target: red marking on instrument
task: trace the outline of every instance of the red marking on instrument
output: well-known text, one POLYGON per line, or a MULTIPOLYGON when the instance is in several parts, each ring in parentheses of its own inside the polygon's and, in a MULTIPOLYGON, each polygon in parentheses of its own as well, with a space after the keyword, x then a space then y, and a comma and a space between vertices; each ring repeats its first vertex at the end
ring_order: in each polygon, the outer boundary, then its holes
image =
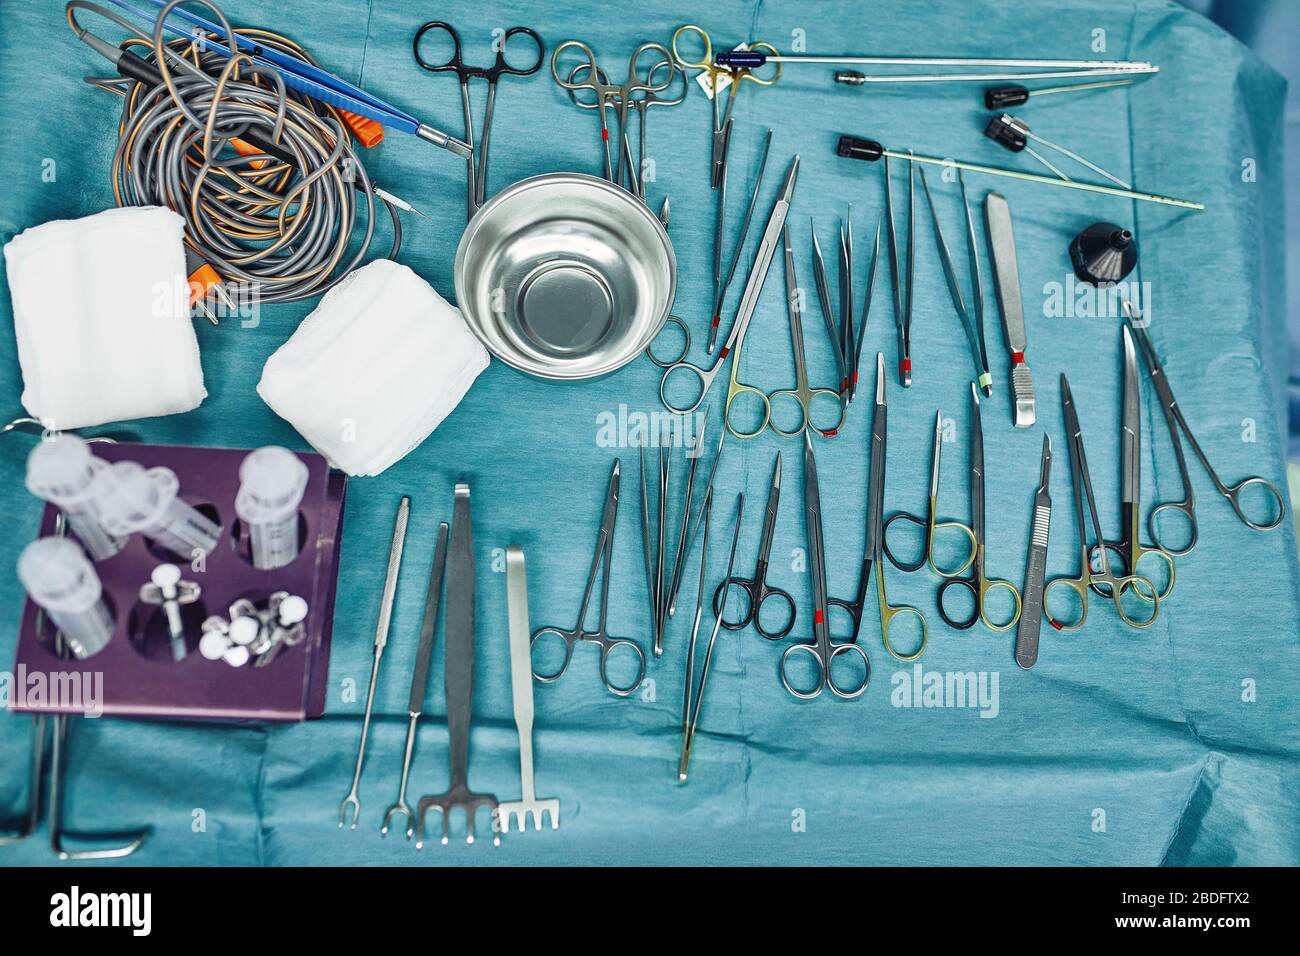
POLYGON ((1048 616, 1048 620, 1052 627, 1059 631, 1063 630, 1063 626, 1059 624, 1048 616))
POLYGON ((900 371, 906 373, 910 373, 912 366, 910 358, 907 358, 900 361, 900 371))
POLYGON ((853 385, 854 383, 855 387, 859 380, 859 374, 856 370, 853 374, 852 379, 853 385))
POLYGON ((716 328, 720 325, 720 315, 715 315, 712 319, 711 323, 711 327, 716 328))
POLYGON ((816 610, 814 614, 814 623, 818 625, 824 623, 824 613, 820 610, 816 610))
POLYGON ((1023 351, 1013 351, 1011 356, 1012 364, 1024 364, 1025 358, 1023 351))
POLYGON ((602 128, 602 139, 607 142, 609 138, 609 133, 607 128, 602 128))
POLYGON ((842 393, 848 390, 849 383, 849 378, 843 378, 840 384, 839 391, 842 393))
POLYGON ((822 432, 823 438, 829 438, 833 437, 838 434, 838 429, 825 430, 827 431, 822 432))
POLYGON ((730 349, 724 346, 720 352, 720 360, 724 359, 728 356, 730 349))

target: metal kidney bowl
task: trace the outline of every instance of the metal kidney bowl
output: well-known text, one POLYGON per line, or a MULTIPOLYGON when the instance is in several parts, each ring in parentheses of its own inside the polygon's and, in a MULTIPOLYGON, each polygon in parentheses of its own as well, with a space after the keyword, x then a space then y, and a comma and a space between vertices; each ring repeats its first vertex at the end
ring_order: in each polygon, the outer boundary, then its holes
POLYGON ((657 218, 632 195, 602 179, 583 174, 559 173, 528 178, 507 188, 484 205, 467 226, 457 249, 454 271, 457 301, 469 327, 494 356, 518 370, 546 379, 577 380, 611 373, 636 358, 660 332, 672 308, 676 285, 676 259, 667 233, 657 218))

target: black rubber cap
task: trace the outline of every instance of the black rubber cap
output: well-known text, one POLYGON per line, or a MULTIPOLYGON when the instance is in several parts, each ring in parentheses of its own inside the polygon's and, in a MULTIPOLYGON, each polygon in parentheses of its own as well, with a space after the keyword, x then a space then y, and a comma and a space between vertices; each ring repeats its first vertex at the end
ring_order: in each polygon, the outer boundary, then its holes
POLYGON ((839 157, 875 162, 884 155, 884 148, 878 141, 846 135, 841 135, 838 141, 836 152, 839 157))
POLYGON ((1023 151, 1027 147, 1028 139, 1023 132, 1010 123, 1006 122, 1003 116, 991 118, 984 131, 985 135, 1010 151, 1017 152, 1023 151))
POLYGON ((1018 84, 998 87, 988 87, 984 93, 984 101, 987 108, 991 110, 1002 109, 1012 106, 1022 105, 1028 101, 1030 94, 1028 89, 1018 84))
POLYGON ((1070 245, 1069 250, 1074 271, 1080 280, 1095 285, 1107 285, 1117 283, 1129 274, 1135 266, 1138 258, 1138 249, 1134 236, 1130 231, 1112 223, 1100 222, 1091 225, 1076 236, 1070 245))

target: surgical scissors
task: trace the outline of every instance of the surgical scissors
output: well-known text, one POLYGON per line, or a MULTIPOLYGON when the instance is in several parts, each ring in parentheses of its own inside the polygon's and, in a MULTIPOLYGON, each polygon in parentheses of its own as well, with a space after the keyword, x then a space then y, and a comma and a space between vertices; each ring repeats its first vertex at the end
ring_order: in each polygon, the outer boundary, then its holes
POLYGON ((796 386, 792 389, 781 389, 768 393, 768 409, 781 398, 792 399, 800 411, 799 427, 789 431, 783 430, 774 420, 770 423, 773 431, 782 437, 795 437, 810 428, 823 438, 830 438, 837 434, 842 426, 846 415, 846 392, 824 388, 813 389, 809 387, 802 323, 801 309, 799 303, 801 296, 796 275, 794 257, 787 224, 782 230, 786 287, 786 301, 794 359, 796 386), (833 399, 839 414, 828 428, 813 423, 813 401, 820 397, 833 399))
POLYGON ((823 529, 817 468, 810 436, 805 432, 804 468, 805 484, 805 515, 813 596, 813 637, 811 642, 796 643, 788 647, 780 658, 779 673, 783 685, 790 694, 801 699, 816 699, 828 686, 833 694, 843 699, 853 699, 865 692, 871 675, 870 661, 865 651, 855 641, 833 644, 829 631, 829 607, 832 601, 827 594, 823 529), (843 688, 834 680, 833 667, 836 657, 859 656, 864 671, 860 683, 843 688), (790 662, 799 657, 810 657, 816 674, 813 686, 805 690, 795 685, 790 678, 790 662))
POLYGON ((518 26, 507 29, 499 39, 495 39, 496 59, 492 67, 472 67, 463 62, 460 36, 454 27, 446 21, 429 21, 420 27, 413 40, 413 54, 418 65, 428 72, 455 72, 459 80, 465 125, 465 142, 469 148, 467 163, 467 213, 470 218, 485 201, 489 143, 498 81, 502 75, 531 76, 539 70, 544 59, 545 46, 537 32, 528 27, 518 26), (420 52, 421 39, 434 30, 446 33, 452 44, 451 54, 446 61, 439 63, 428 62, 420 52), (469 82, 471 78, 487 79, 488 89, 484 117, 478 144, 475 144, 469 82), (513 66, 506 60, 511 38, 516 36, 527 37, 536 47, 536 60, 527 66, 513 66))
POLYGON ((973 401, 970 442, 970 491, 972 518, 971 532, 974 540, 975 556, 970 568, 971 573, 968 577, 954 576, 945 579, 937 592, 937 605, 941 618, 951 627, 958 630, 967 630, 980 620, 989 629, 1000 632, 1011 629, 1018 622, 1022 609, 1020 592, 1011 581, 986 577, 984 565, 986 541, 985 528, 985 494, 983 442, 979 395, 975 383, 971 383, 971 393, 973 401), (995 623, 986 614, 986 599, 989 591, 1007 590, 1014 601, 1014 612, 1006 623, 995 623), (967 590, 974 600, 974 607, 969 618, 955 619, 948 615, 944 602, 946 593, 955 586, 967 590))
MULTIPOLYGON (((1149 554, 1164 563, 1168 581, 1157 597, 1162 601, 1169 597, 1175 582, 1175 563, 1172 554, 1157 546, 1140 543, 1141 521, 1140 491, 1141 421, 1140 395, 1134 343, 1128 324, 1121 327, 1124 359, 1123 372, 1123 403, 1121 437, 1121 539, 1115 540, 1099 539, 1090 552, 1094 562, 1099 550, 1105 549, 1118 558, 1125 573, 1142 574, 1140 564, 1149 554)), ((1094 583, 1093 591, 1106 596, 1098 585, 1094 583)), ((1154 582, 1158 580, 1148 573, 1141 575, 1154 582)), ((1140 589, 1135 589, 1138 597, 1146 597, 1140 589)))
MULTIPOLYGON (((708 74, 713 118, 711 157, 711 186, 718 189, 724 177, 735 102, 742 83, 751 82, 760 87, 771 86, 779 79, 782 68, 779 62, 771 77, 760 77, 749 67, 724 67, 714 62, 713 49, 710 36, 701 26, 686 23, 675 31, 671 43, 673 59, 682 70, 696 69, 708 74), (694 34, 703 44, 702 54, 698 59, 688 60, 679 52, 679 42, 684 34, 694 34), (718 97, 729 86, 726 112, 720 112, 718 97), (726 83, 720 85, 719 77, 726 77, 726 83)), ((769 52, 774 56, 779 54, 771 44, 760 41, 748 45, 749 49, 769 52)))
POLYGON ((1279 526, 1285 515, 1285 500, 1276 486, 1261 476, 1250 476, 1231 486, 1226 485, 1211 466, 1204 452, 1191 431, 1174 396, 1156 352, 1146 330, 1146 324, 1132 303, 1125 301, 1124 306, 1125 316, 1140 349, 1164 416, 1175 452, 1183 488, 1183 500, 1157 503, 1148 517, 1148 528, 1153 544, 1175 557, 1189 554, 1197 543, 1198 529, 1195 511, 1195 499, 1179 434, 1180 430, 1212 481, 1217 492, 1227 500, 1240 520, 1253 531, 1269 531, 1279 526), (1253 522, 1243 511, 1240 501, 1243 490, 1253 486, 1263 487, 1276 502, 1277 513, 1271 522, 1264 524, 1253 522), (1163 543, 1158 532, 1159 515, 1171 511, 1181 512, 1190 524, 1190 539, 1182 549, 1174 549, 1163 543))
POLYGON ((1065 633, 1082 627, 1088 615, 1088 591, 1095 590, 1114 601, 1117 612, 1124 622, 1136 628, 1144 628, 1155 622, 1159 606, 1159 597, 1153 583, 1147 578, 1132 574, 1115 575, 1111 570, 1106 548, 1098 552, 1099 571, 1092 571, 1084 511, 1086 504, 1095 538, 1102 541, 1102 534, 1081 434, 1081 428, 1067 377, 1063 372, 1060 379, 1063 412, 1066 426, 1076 524, 1079 538, 1080 568, 1078 577, 1058 577, 1048 581, 1043 592, 1044 613, 1054 629, 1065 633), (1063 621, 1051 612, 1050 594, 1059 587, 1067 588, 1076 594, 1080 603, 1078 619, 1063 621), (1145 619, 1134 619, 1125 609, 1122 599, 1124 593, 1130 589, 1151 606, 1151 616, 1145 619), (1107 586, 1106 593, 1094 587, 1097 581, 1107 586))
POLYGON ((925 518, 905 511, 897 512, 884 522, 882 543, 885 555, 894 566, 904 572, 913 572, 928 564, 933 572, 943 578, 955 577, 970 567, 976 556, 976 541, 973 531, 963 523, 951 520, 941 521, 936 520, 942 444, 942 412, 936 411, 927 512, 925 518), (964 561, 956 569, 946 570, 937 565, 934 555, 934 544, 936 532, 955 528, 967 537, 970 549, 964 561), (923 531, 922 548, 919 558, 914 562, 901 561, 893 552, 888 542, 888 529, 897 521, 903 521, 918 526, 923 531))
POLYGON ((646 664, 644 653, 638 644, 630 640, 610 637, 607 626, 609 586, 613 560, 613 545, 619 500, 621 461, 615 458, 611 471, 597 542, 576 623, 571 630, 546 625, 533 632, 530 644, 535 651, 539 638, 559 637, 565 645, 563 662, 558 669, 550 673, 541 673, 533 666, 533 677, 541 683, 553 683, 567 671, 576 642, 582 641, 596 643, 600 649, 600 673, 602 682, 611 693, 623 697, 630 696, 640 684, 645 674, 646 664), (623 686, 615 685, 610 679, 607 666, 610 653, 621 648, 630 649, 637 659, 636 677, 631 683, 623 686), (599 616, 596 630, 587 630, 585 624, 598 572, 602 573, 599 616))
MULTIPOLYGON (((662 84, 654 82, 653 77, 662 61, 667 60, 672 66, 671 55, 662 44, 651 42, 641 44, 634 51, 629 61, 626 81, 620 85, 610 84, 606 73, 598 67, 595 54, 590 46, 580 40, 567 40, 558 45, 553 52, 550 65, 553 78, 560 87, 573 94, 589 89, 594 97, 594 104, 599 110, 606 179, 624 187, 624 163, 630 156, 630 146, 627 137, 627 116, 636 93, 663 93, 673 84, 674 72, 671 68, 662 84), (568 78, 562 78, 559 72, 559 62, 563 52, 574 48, 586 57, 585 74, 582 80, 575 79, 575 71, 571 71, 568 78), (616 167, 610 159, 607 108, 616 103, 620 146, 616 167), (640 60, 648 51, 662 55, 644 76, 638 72, 640 60)), ((639 196, 636 173, 632 173, 633 187, 628 190, 639 196)), ((575 102, 584 105, 574 96, 575 102)))
POLYGON ((758 556, 754 572, 751 578, 739 578, 731 574, 720 583, 714 594, 714 611, 721 621, 723 627, 729 630, 740 630, 752 623, 760 636, 769 641, 782 640, 792 630, 796 617, 796 603, 788 591, 767 584, 767 575, 779 505, 782 469, 782 457, 778 451, 775 461, 771 483, 764 513, 758 556), (784 603, 787 616, 776 630, 767 630, 762 621, 762 609, 771 597, 784 603), (733 587, 745 595, 747 602, 744 613, 739 619, 730 621, 722 619, 727 591, 733 587))
POLYGON ((827 604, 847 612, 852 622, 852 631, 846 642, 856 643, 862 620, 871 573, 875 569, 882 636, 885 647, 893 657, 903 662, 915 661, 924 652, 928 639, 928 625, 924 615, 918 608, 908 605, 890 606, 885 591, 883 555, 883 507, 887 452, 887 411, 883 353, 877 353, 875 406, 872 425, 870 474, 868 489, 866 540, 856 596, 852 602, 834 598, 828 599, 827 604), (899 614, 914 615, 920 622, 921 638, 916 650, 910 655, 898 654, 889 633, 893 621, 899 614))
POLYGON ((724 410, 724 422, 728 431, 738 438, 751 438, 761 433, 770 422, 770 404, 766 393, 737 381, 737 369, 744 336, 752 319, 789 211, 797 179, 800 158, 795 154, 771 212, 740 302, 735 322, 715 362, 707 369, 683 360, 666 367, 660 385, 660 397, 666 408, 675 414, 691 414, 702 405, 724 362, 732 357, 730 380, 724 410), (740 394, 753 394, 761 401, 763 412, 759 426, 751 432, 741 432, 732 425, 731 414, 733 403, 740 394), (691 405, 673 406, 667 395, 667 385, 674 372, 683 369, 699 380, 700 394, 691 405))
POLYGON ((763 146, 749 199, 724 277, 722 269, 727 184, 728 180, 725 168, 720 186, 715 223, 713 255, 713 277, 714 293, 713 308, 706 346, 706 354, 712 354, 721 323, 721 312, 744 248, 762 185, 772 138, 772 131, 769 127, 764 138, 763 146))

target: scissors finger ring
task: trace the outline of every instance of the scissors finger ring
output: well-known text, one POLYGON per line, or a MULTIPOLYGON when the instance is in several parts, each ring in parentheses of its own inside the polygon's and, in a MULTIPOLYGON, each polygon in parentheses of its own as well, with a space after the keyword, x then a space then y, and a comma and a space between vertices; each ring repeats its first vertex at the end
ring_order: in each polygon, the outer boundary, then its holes
POLYGON ((647 346, 645 353, 651 362, 658 367, 668 369, 683 363, 690 349, 691 338, 689 329, 683 320, 675 315, 669 315, 665 322, 665 326, 674 325, 682 331, 684 338, 681 350, 678 356, 671 360, 662 360, 653 353, 653 342, 647 346))

